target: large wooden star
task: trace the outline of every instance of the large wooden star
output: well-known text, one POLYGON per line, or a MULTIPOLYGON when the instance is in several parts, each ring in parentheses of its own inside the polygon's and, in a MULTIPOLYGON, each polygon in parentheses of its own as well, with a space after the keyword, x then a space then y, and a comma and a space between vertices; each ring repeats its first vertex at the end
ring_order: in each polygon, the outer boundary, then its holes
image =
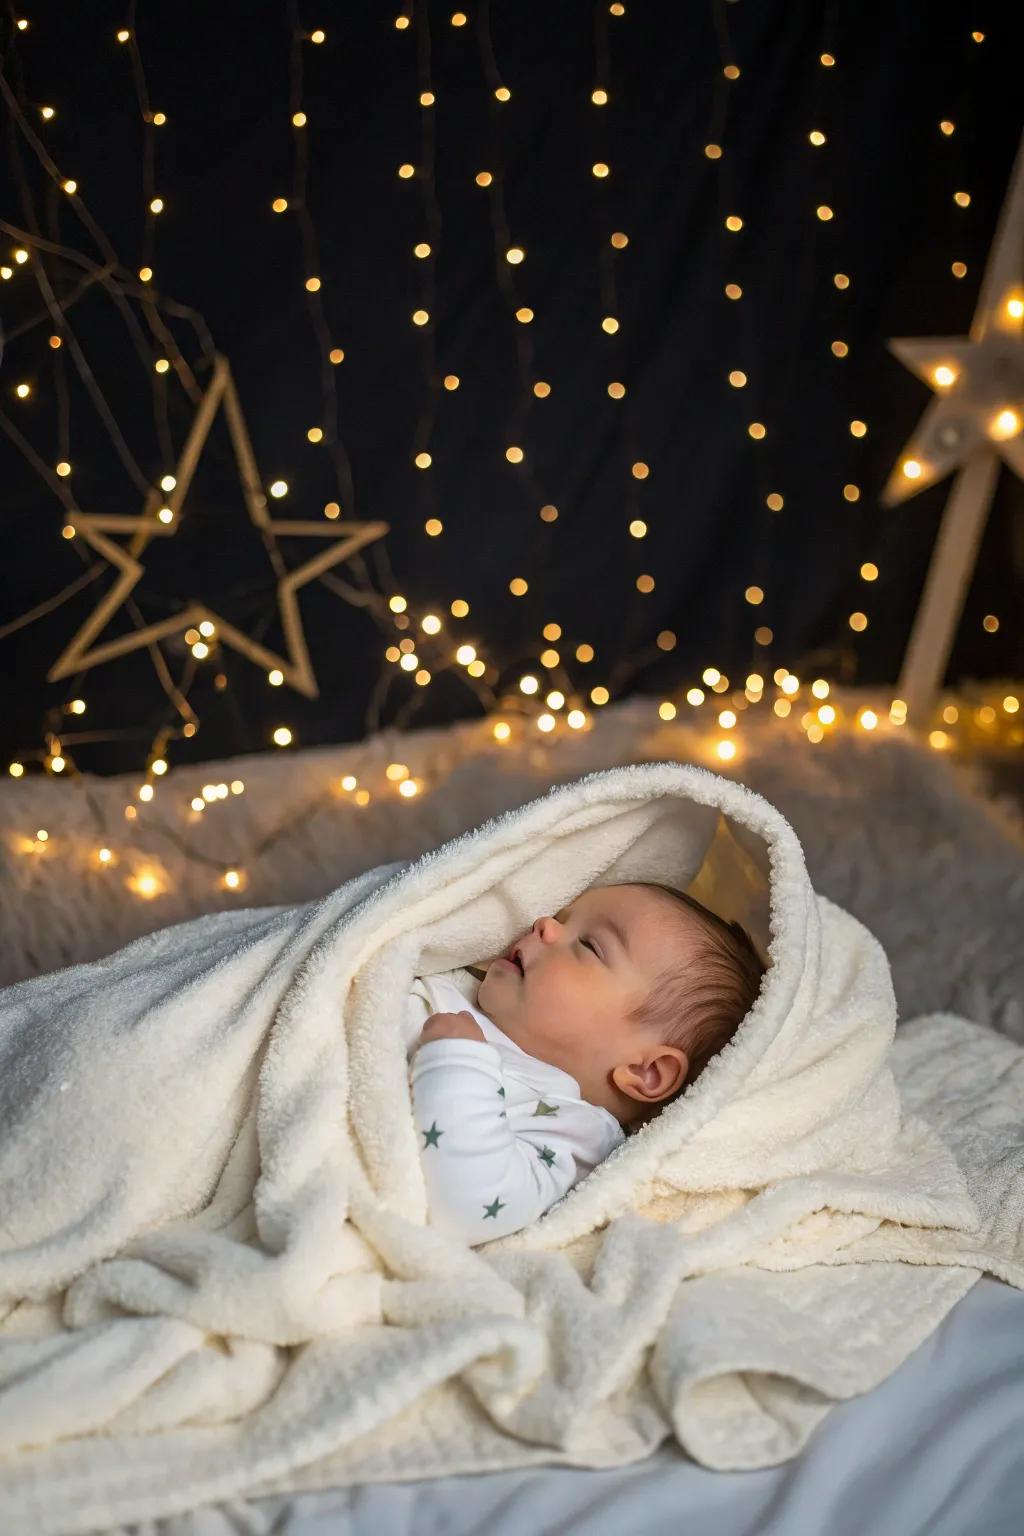
POLYGON ((931 707, 944 676, 1002 460, 1024 480, 1024 143, 1022 139, 968 337, 890 339, 890 350, 936 392, 889 478, 881 496, 884 506, 893 506, 958 470, 945 511, 898 684, 910 712, 920 717, 931 707))
POLYGON ((48 672, 48 681, 74 674, 206 621, 213 623, 216 637, 263 668, 280 670, 286 683, 311 699, 319 696, 295 593, 321 573, 387 533, 390 524, 378 521, 357 522, 279 521, 270 518, 242 410, 226 358, 218 354, 211 381, 196 414, 176 472, 174 489, 166 498, 154 489, 140 516, 76 513, 67 520, 80 537, 120 571, 118 578, 48 672), (256 642, 201 602, 193 601, 171 617, 90 649, 90 644, 135 587, 145 568, 137 559, 152 538, 174 536, 180 512, 218 407, 223 403, 248 514, 260 532, 277 577, 277 598, 288 653, 285 658, 256 642), (295 570, 288 571, 275 544, 275 536, 331 537, 339 541, 295 570), (125 548, 107 536, 110 532, 130 532, 133 538, 125 548))

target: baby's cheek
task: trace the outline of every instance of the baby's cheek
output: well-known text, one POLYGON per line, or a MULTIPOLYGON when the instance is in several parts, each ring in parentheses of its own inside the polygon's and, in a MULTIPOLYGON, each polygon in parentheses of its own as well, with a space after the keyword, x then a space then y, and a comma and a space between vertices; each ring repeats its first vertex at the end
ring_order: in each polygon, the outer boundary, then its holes
POLYGON ((546 998, 541 1007, 531 1007, 527 1002, 526 1019, 535 1033, 554 1043, 563 1045, 575 1041, 579 1035, 576 1014, 568 1004, 560 1006, 557 999, 546 998))

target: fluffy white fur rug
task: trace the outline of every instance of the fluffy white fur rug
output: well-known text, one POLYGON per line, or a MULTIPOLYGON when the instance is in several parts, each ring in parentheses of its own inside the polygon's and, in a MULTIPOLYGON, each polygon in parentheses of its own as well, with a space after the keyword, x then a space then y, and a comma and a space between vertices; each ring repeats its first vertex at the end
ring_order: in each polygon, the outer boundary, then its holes
MULTIPOLYGON (((414 857, 496 814, 594 769, 647 760, 693 762, 749 786, 777 806, 800 837, 813 887, 859 918, 883 943, 890 963, 900 1019, 943 1008, 989 1026, 1024 1044, 1024 821, 1014 801, 990 799, 983 772, 955 764, 882 720, 875 733, 849 732, 810 746, 769 712, 743 716, 741 752, 732 766, 715 758, 706 728, 659 720, 654 699, 635 699, 594 712, 595 730, 552 742, 538 735, 528 747, 496 744, 485 721, 405 734, 384 732, 357 745, 274 753, 174 770, 158 783, 150 805, 137 801, 138 777, 0 781, 0 895, 4 941, 0 954, 0 984, 99 956, 148 931, 210 911, 306 901, 381 863, 414 857), (188 808, 205 784, 244 780, 246 792, 212 803, 199 821, 188 808), (425 789, 405 800, 384 774, 391 761, 404 762, 425 789), (126 887, 127 875, 153 869, 168 888, 152 901, 126 887), (217 888, 218 871, 232 864, 247 870, 247 886, 238 894, 217 888), (364 808, 338 786, 347 773, 374 791, 364 808), (94 852, 103 845, 115 851, 115 866, 98 866, 94 852), (51 834, 41 852, 26 851, 38 827, 51 834), (252 850, 285 826, 288 830, 258 859, 252 850), (138 808, 137 821, 124 820, 128 802, 138 808), (209 864, 187 858, 178 843, 209 864)), ((833 700, 850 713, 875 697, 834 689, 833 700)))

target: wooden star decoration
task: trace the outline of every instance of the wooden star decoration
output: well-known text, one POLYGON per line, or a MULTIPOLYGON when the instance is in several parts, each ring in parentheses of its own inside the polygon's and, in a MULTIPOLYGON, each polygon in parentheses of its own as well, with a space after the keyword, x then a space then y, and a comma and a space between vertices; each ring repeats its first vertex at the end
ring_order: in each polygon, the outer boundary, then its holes
POLYGON ((910 713, 920 717, 930 708, 941 685, 969 587, 1001 460, 1024 480, 1024 142, 1022 138, 968 338, 896 338, 887 343, 894 354, 936 392, 881 493, 884 506, 892 507, 958 470, 946 508, 905 657, 899 687, 910 713))
POLYGON ((117 579, 46 675, 51 682, 116 658, 168 635, 210 621, 217 637, 259 666, 281 671, 284 682, 309 698, 317 698, 319 691, 309 656, 296 595, 299 588, 389 531, 389 523, 379 521, 326 523, 318 521, 276 520, 270 518, 245 421, 227 359, 217 354, 211 380, 194 419, 177 468, 174 489, 165 499, 154 489, 140 516, 74 513, 67 521, 77 534, 120 571, 117 579), (223 404, 248 514, 260 533, 277 577, 277 598, 288 654, 284 658, 257 642, 201 602, 193 601, 169 618, 90 649, 91 643, 136 586, 145 569, 138 559, 153 537, 172 537, 177 529, 180 511, 217 411, 223 404), (275 536, 329 537, 339 541, 294 570, 288 571, 275 544, 275 536), (131 542, 123 548, 106 535, 131 532, 131 542))

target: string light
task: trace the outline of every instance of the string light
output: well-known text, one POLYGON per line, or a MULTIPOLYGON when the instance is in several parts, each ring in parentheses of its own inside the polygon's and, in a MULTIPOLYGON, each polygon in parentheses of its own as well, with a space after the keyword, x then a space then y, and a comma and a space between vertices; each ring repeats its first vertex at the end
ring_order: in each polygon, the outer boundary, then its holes
MULTIPOLYGON (((988 427, 992 436, 1012 436, 1021 430, 1021 418, 1009 405, 994 415, 988 427)), ((431 675, 411 650, 398 652, 403 670, 417 669, 416 682, 423 688, 431 675)), ((501 250, 506 268, 522 267, 527 253, 522 245, 505 244, 501 250)), ((407 162, 398 170, 402 179, 429 178, 425 156, 419 156, 420 170, 407 162)), ((617 305, 608 305, 609 312, 601 320, 602 331, 613 338, 618 332, 617 305)), ((525 387, 537 399, 546 399, 552 390, 549 381, 530 378, 525 387)), ((436 635, 442 626, 437 614, 426 614, 417 623, 425 636, 436 635)), ((635 516, 627 521, 629 536, 640 541, 648 534, 648 524, 635 516)), ((583 729, 589 717, 581 709, 570 709, 564 719, 570 729, 583 729)), ((524 465, 528 451, 517 443, 504 448, 509 464, 524 465)), ((591 176, 598 180, 611 179, 611 161, 598 159, 591 164, 591 176)), ((567 699, 561 689, 551 689, 544 699, 550 710, 564 709, 567 699)), ((423 239, 413 249, 417 261, 427 262, 435 255, 435 245, 423 239)), ((535 311, 518 302, 511 312, 520 326, 530 325, 535 311)), ((935 381, 948 388, 955 382, 956 372, 950 366, 935 368, 935 381)), ((619 377, 604 385, 610 399, 621 400, 626 395, 626 386, 619 377)), ((307 113, 293 102, 290 117, 292 128, 303 129, 308 125, 307 113)), ((505 104, 512 100, 511 90, 490 80, 492 100, 505 104)), ((724 153, 723 145, 710 137, 704 151, 707 160, 720 161, 724 153)), ((526 576, 516 576, 508 584, 513 596, 524 596, 530 588, 526 576)), ((595 108, 607 105, 610 96, 604 86, 595 86, 589 97, 595 108)), ((494 721, 493 740, 499 741, 512 739, 508 721, 494 721)), ((554 524, 559 511, 551 502, 539 506, 540 521, 554 524)), ((836 717, 831 705, 814 712, 817 725, 832 725, 836 717)), ((1024 302, 1020 298, 1007 300, 1007 316, 1019 320, 1024 314, 1024 302)), ((424 330, 430 323, 430 309, 426 303, 412 315, 414 323, 424 330)), ((589 691, 590 702, 598 705, 609 701, 608 689, 598 684, 589 691)), ((731 61, 722 66, 722 78, 733 83, 740 78, 740 67, 731 61)), ((847 625, 854 630, 867 628, 868 616, 858 611, 848 616, 847 625)), ((607 242, 612 250, 624 250, 629 240, 623 232, 613 232, 607 242)), ((828 203, 817 204, 816 213, 821 223, 834 221, 834 208, 828 203)), ((654 590, 655 576, 645 573, 634 579, 639 592, 654 590)), ((860 575, 865 582, 877 579, 878 567, 872 562, 861 562, 860 575)), ((734 711, 721 711, 717 722, 722 729, 734 729, 737 718, 734 711)), ((307 428, 307 441, 320 444, 329 435, 322 426, 307 428)), ((737 389, 747 386, 748 376, 735 368, 728 375, 730 385, 737 389)), ((808 133, 809 142, 816 148, 827 144, 828 135, 817 127, 808 133)), ((744 589, 747 602, 757 604, 764 601, 763 589, 750 585, 744 589)), ((520 692, 527 696, 537 693, 538 683, 528 675, 520 679, 520 692)), ((650 468, 639 459, 633 460, 632 480, 645 480, 650 468)), ((737 233, 744 228, 743 218, 731 213, 724 222, 728 232, 737 233)), ((422 447, 412 458, 419 469, 432 466, 432 456, 422 447)), ((864 729, 876 728, 879 718, 871 711, 862 711, 858 720, 864 729)), ((276 745, 288 745, 293 733, 282 725, 272 734, 276 745)), ((221 872, 227 888, 236 888, 244 872, 233 870, 221 872), (228 877, 236 876, 235 887, 228 877)), ((476 173, 477 186, 489 188, 495 186, 495 174, 488 171, 476 173)), ((724 286, 725 296, 734 302, 742 297, 743 288, 732 281, 724 286)), ((343 361, 345 349, 331 346, 322 352, 334 365, 343 361)), ((435 103, 434 90, 418 89, 419 106, 429 108, 435 103)), ((438 387, 450 393, 459 388, 459 377, 448 373, 438 387)), ((764 438, 767 429, 762 422, 752 422, 746 430, 753 439, 764 438)), ((388 606, 394 618, 407 620, 405 598, 398 607, 393 598, 388 606)), ((65 768, 65 759, 57 752, 49 757, 50 770, 59 774, 65 768)), ((783 497, 775 491, 765 498, 771 511, 782 511, 783 497)), ((293 205, 291 200, 280 196, 271 202, 273 212, 285 212, 293 205)), ((901 467, 908 478, 921 474, 923 468, 910 459, 901 467)), ((149 770, 158 776, 167 771, 166 758, 153 758, 149 770)), ((279 668, 266 673, 270 686, 281 686, 285 677, 279 668)), ((314 296, 321 289, 319 276, 305 279, 306 292, 314 296)), ((844 358, 850 349, 845 341, 832 341, 832 354, 844 358)), ((839 291, 848 288, 851 279, 844 273, 836 273, 832 281, 839 291)), ((269 487, 271 496, 282 497, 288 489, 285 481, 276 481, 269 487)), ((464 617, 469 610, 467 603, 451 603, 451 617, 464 617)), ((149 210, 157 215, 165 209, 163 196, 149 199, 149 210)), ((210 646, 198 639, 192 646, 193 654, 201 657, 209 654, 210 646)), ((460 648, 469 655, 468 665, 484 664, 473 646, 460 648)), ((576 648, 576 660, 592 660, 592 648, 581 645, 576 648)), ((440 519, 427 519, 423 526, 428 533, 443 531, 440 519)), ((410 28, 410 17, 398 16, 393 24, 400 34, 410 28)), ((542 665, 559 666, 558 652, 542 653, 542 665)), ((862 438, 868 430, 863 422, 850 422, 850 433, 862 438)), ((964 209, 970 205, 970 193, 954 192, 955 203, 964 209)), ((27 381, 14 389, 19 399, 27 399, 33 391, 27 381)), ((71 474, 71 464, 61 459, 55 473, 63 479, 71 474)), ((944 118, 938 126, 945 138, 953 134, 955 124, 944 118)), ((666 699, 663 703, 663 719, 674 719, 676 706, 666 699)), ((324 510, 327 517, 339 517, 341 503, 329 502, 324 510)), ((323 29, 308 33, 308 41, 318 45, 326 41, 323 29)), ((153 366, 162 375, 170 370, 170 359, 161 357, 153 366)), ((856 500, 860 493, 857 487, 849 483, 843 488, 847 500, 856 500)), ((627 8, 619 3, 607 7, 610 15, 623 18, 627 8)), ((835 67, 835 56, 822 52, 819 60, 824 68, 835 67)), ((139 281, 146 283, 153 279, 152 267, 139 268, 139 281)), ((469 19, 460 11, 451 17, 452 26, 463 27, 469 19)), ((145 113, 147 122, 165 124, 165 113, 145 113)), ((163 507, 156 513, 159 520, 169 521, 174 515, 172 508, 163 507)), ((540 716, 546 723, 540 728, 550 733, 558 723, 550 716, 540 716)), ((77 193, 77 183, 69 179, 60 183, 69 195, 77 193)), ((998 617, 988 614, 985 621, 990 633, 998 629, 998 617)), ((407 779, 402 794, 417 794, 417 782, 407 779)), ((39 115, 47 122, 56 114, 52 107, 39 108, 39 115)), ((956 277, 966 273, 965 263, 953 262, 951 269, 956 277)), ((20 760, 8 767, 15 778, 25 771, 20 760)), ((131 40, 131 33, 124 28, 115 35, 122 44, 131 40)), ((153 872, 138 877, 152 885, 160 884, 153 872)), ((48 342, 55 351, 62 342, 56 335, 48 342)), ((147 796, 139 795, 144 801, 152 798, 153 786, 146 783, 147 796)), ((756 635, 770 637, 770 628, 761 626, 756 635)), ((166 492, 173 488, 173 477, 164 477, 172 482, 161 486, 166 492)), ((27 252, 16 255, 18 263, 27 261, 27 252)), ((64 534, 74 533, 74 525, 65 525, 64 534)), ((369 804, 369 791, 358 804, 369 804)), ((981 41, 984 34, 974 33, 975 41, 981 41)), ((28 22, 17 22, 23 31, 28 22)), ((726 741, 719 748, 734 745, 726 741)))

